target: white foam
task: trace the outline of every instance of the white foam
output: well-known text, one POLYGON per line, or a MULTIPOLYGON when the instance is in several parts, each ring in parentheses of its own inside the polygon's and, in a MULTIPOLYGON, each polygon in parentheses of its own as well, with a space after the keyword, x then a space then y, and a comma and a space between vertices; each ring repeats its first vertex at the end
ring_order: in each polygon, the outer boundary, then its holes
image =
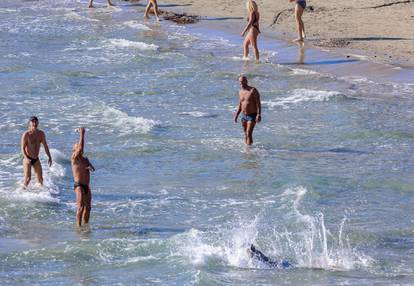
POLYGON ((206 145, 215 150, 232 150, 241 152, 245 149, 242 148, 245 146, 242 139, 230 138, 209 138, 207 139, 203 139, 202 138, 201 143, 206 145))
POLYGON ((111 39, 107 41, 107 46, 110 48, 118 47, 123 48, 136 48, 140 50, 157 50, 158 48, 158 46, 154 44, 149 44, 142 42, 131 41, 124 39, 111 39))
POLYGON ((215 230, 202 231, 194 229, 182 234, 176 235, 173 239, 173 244, 180 249, 176 253, 187 258, 189 262, 196 265, 205 264, 212 260, 217 260, 226 265, 243 268, 269 268, 269 266, 250 258, 246 250, 252 242, 261 250, 275 260, 282 260, 287 259, 295 267, 312 268, 347 271, 361 267, 368 267, 372 264, 373 259, 359 252, 350 246, 349 240, 344 231, 345 219, 338 223, 338 233, 335 237, 330 230, 326 227, 323 212, 316 215, 301 214, 300 209, 300 203, 308 192, 304 187, 288 188, 279 198, 282 203, 281 208, 287 217, 270 226, 268 222, 262 223, 260 217, 240 219, 236 222, 232 222, 229 227, 220 226, 215 230))
POLYGON ((46 186, 41 186, 36 183, 32 183, 24 190, 22 186, 14 190, 0 190, 0 192, 4 198, 14 201, 32 202, 51 203, 59 203, 59 199, 52 195, 57 191, 46 186))
POLYGON ((133 21, 127 21, 123 23, 125 25, 131 28, 141 30, 147 31, 152 30, 149 27, 143 24, 137 22, 137 21, 131 20, 133 21))
POLYGON ((205 117, 209 116, 209 114, 204 112, 198 111, 192 111, 190 112, 182 112, 178 114, 183 115, 187 115, 195 117, 205 117))
POLYGON ((311 70, 306 69, 294 68, 292 71, 293 74, 296 75, 310 75, 319 74, 318 72, 311 70))
POLYGON ((15 9, 1 8, 0 9, 0 13, 13 13, 18 11, 15 9))
POLYGON ((35 202, 58 203, 59 199, 54 196, 60 193, 59 187, 55 183, 56 179, 61 178, 66 175, 66 170, 64 166, 65 155, 57 149, 50 149, 50 151, 53 161, 52 167, 48 167, 46 155, 41 149, 39 158, 42 164, 43 174, 43 182, 44 186, 39 185, 36 176, 33 171, 31 181, 28 187, 25 190, 22 185, 23 180, 22 159, 21 154, 14 154, 8 158, 2 159, 0 161, 2 166, 6 166, 8 168, 0 172, 0 184, 2 181, 2 187, 0 190, 0 194, 5 194, 2 196, 9 200, 18 201, 35 202))
POLYGON ((64 17, 71 20, 87 21, 94 22, 99 22, 99 20, 97 19, 89 18, 81 15, 75 12, 71 11, 71 12, 65 14, 64 17))
POLYGON ((233 56, 229 58, 232 60, 237 61, 247 61, 250 59, 247 57, 237 56, 233 56))
POLYGON ((297 222, 294 227, 299 231, 294 233, 290 232, 278 233, 278 237, 287 241, 289 249, 294 253, 298 266, 308 268, 318 268, 330 270, 350 270, 359 267, 368 267, 374 260, 370 257, 361 253, 354 249, 348 244, 344 244, 344 227, 346 219, 345 217, 339 225, 338 234, 335 238, 325 226, 324 215, 321 211, 314 216, 301 213, 299 209, 300 203, 305 196, 307 192, 306 188, 299 186, 300 187, 286 189, 282 196, 282 200, 288 205, 292 206, 288 208, 293 211, 297 222))
POLYGON ((111 125, 116 128, 116 131, 119 131, 123 135, 135 133, 148 133, 156 126, 160 124, 158 122, 150 119, 146 119, 142 117, 138 117, 130 116, 127 113, 111 107, 105 106, 102 112, 102 121, 106 124, 111 125))
POLYGON ((340 93, 336 91, 311 90, 305 89, 295 89, 290 96, 282 98, 278 98, 273 101, 262 101, 262 103, 270 108, 277 107, 282 107, 286 108, 291 105, 294 105, 305 102, 323 102, 340 95, 340 93))
POLYGON ((66 172, 66 168, 61 164, 69 160, 67 156, 65 156, 61 151, 52 148, 50 151, 52 157, 53 163, 51 167, 49 168, 50 172, 51 175, 55 177, 64 177, 66 172))

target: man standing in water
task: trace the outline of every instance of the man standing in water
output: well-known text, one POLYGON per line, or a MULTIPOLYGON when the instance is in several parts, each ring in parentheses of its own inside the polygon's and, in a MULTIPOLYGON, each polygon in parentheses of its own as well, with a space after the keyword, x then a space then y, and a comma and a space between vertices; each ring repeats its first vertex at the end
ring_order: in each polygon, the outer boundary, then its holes
POLYGON ((24 132, 21 139, 21 151, 23 155, 24 182, 23 183, 25 189, 31 181, 31 168, 33 168, 37 176, 38 182, 43 186, 42 166, 39 160, 40 144, 43 144, 44 149, 48 158, 48 163, 50 167, 52 164, 52 160, 46 140, 44 132, 38 129, 39 122, 37 117, 33 116, 29 119, 28 127, 28 131, 24 132))
POLYGON ((245 144, 249 145, 253 145, 253 130, 256 124, 261 121, 261 106, 260 95, 257 89, 248 85, 247 77, 241 76, 239 80, 241 88, 239 92, 239 97, 240 97, 238 109, 236 114, 234 120, 237 124, 238 115, 242 112, 241 120, 245 135, 245 144))
POLYGON ((91 209, 91 190, 89 186, 90 182, 90 171, 95 171, 95 169, 91 163, 89 162, 88 158, 83 156, 84 148, 84 144, 85 128, 79 128, 80 138, 78 143, 74 144, 73 148, 73 152, 71 158, 71 164, 73 173, 74 181, 74 189, 76 196, 77 211, 76 214, 76 223, 78 227, 89 222, 90 213, 91 209))

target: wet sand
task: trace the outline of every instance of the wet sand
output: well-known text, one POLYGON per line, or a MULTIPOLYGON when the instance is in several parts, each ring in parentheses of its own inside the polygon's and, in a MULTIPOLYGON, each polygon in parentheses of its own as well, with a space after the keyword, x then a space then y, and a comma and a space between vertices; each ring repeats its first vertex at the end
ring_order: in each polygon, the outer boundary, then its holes
MULTIPOLYGON (((391 1, 379 0, 358 1, 354 0, 342 1, 331 1, 313 0, 308 2, 308 6, 303 18, 306 27, 308 44, 329 50, 333 50, 344 54, 351 53, 366 56, 371 62, 390 63, 394 65, 409 68, 414 68, 414 12, 414 0, 395 0, 391 1)), ((166 0, 159 3, 160 8, 182 11, 210 18, 221 19, 233 19, 240 22, 240 32, 245 22, 246 13, 245 1, 223 0, 202 1, 198 0, 166 0)), ((271 31, 276 37, 288 40, 295 38, 296 34, 293 12, 294 4, 283 1, 257 0, 262 18, 261 22, 262 30, 271 31), (277 21, 273 21, 278 14, 277 21)))

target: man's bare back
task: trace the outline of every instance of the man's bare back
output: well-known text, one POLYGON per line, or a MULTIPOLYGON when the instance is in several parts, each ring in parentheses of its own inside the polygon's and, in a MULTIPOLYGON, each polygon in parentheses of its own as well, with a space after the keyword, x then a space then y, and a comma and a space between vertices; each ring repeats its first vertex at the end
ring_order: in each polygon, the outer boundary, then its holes
POLYGON ((76 222, 79 227, 82 223, 86 224, 89 222, 91 207, 91 202, 92 196, 90 186, 90 172, 95 170, 93 166, 87 158, 83 156, 84 154, 84 142, 85 128, 81 127, 79 130, 80 135, 79 142, 73 146, 73 152, 71 158, 71 164, 73 173, 74 181, 74 189, 76 196, 77 211, 76 214, 76 222))
POLYGON ((71 160, 71 164, 73 173, 74 181, 80 184, 86 185, 89 186, 90 182, 90 170, 92 165, 91 164, 87 158, 82 156, 81 158, 73 159, 71 160))

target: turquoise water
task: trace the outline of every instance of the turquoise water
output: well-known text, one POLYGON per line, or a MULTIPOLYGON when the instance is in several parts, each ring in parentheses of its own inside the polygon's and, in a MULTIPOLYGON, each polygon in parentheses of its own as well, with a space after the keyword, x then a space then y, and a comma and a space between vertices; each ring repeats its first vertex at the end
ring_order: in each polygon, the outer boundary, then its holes
POLYGON ((122 2, 115 8, 85 9, 86 4, 72 1, 6 1, 0 3, 0 77, 2 85, 0 96, 0 285, 371 285, 414 285, 414 229, 413 225, 414 181, 414 113, 413 84, 378 82, 355 76, 338 76, 301 66, 276 63, 282 56, 277 49, 265 48, 261 56, 267 64, 241 61, 241 40, 224 32, 209 32, 201 27, 179 26, 164 21, 159 24, 141 19, 143 7, 122 2), (74 227, 75 206, 69 158, 72 145, 79 137, 74 128, 86 125, 86 153, 97 169, 92 178, 93 206, 90 228, 79 230, 74 227), (55 163, 50 169, 42 152, 46 184, 43 188, 33 184, 28 191, 21 192, 22 171, 19 140, 26 127, 26 119, 35 113, 40 119, 40 128, 46 132, 55 163), (237 103, 238 76, 243 72, 262 94, 264 120, 256 129, 254 147, 246 148, 243 144, 241 127, 231 119, 237 103), (285 270, 271 270, 247 257, 245 249, 252 241, 265 253, 276 259, 287 258, 295 267, 285 270))

